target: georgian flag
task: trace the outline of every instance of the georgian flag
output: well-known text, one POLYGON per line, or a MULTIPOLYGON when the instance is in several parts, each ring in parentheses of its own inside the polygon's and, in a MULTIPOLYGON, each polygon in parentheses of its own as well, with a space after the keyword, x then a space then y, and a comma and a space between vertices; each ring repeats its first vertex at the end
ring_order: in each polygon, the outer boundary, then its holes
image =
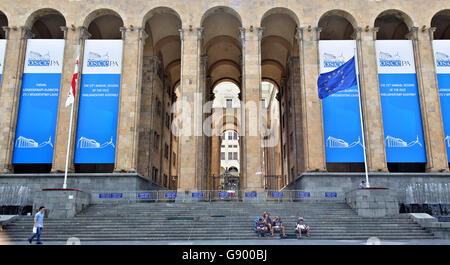
POLYGON ((75 68, 71 84, 71 89, 69 89, 68 97, 67 97, 65 106, 68 107, 69 105, 74 103, 74 100, 76 92, 76 87, 78 76, 78 72, 79 54, 79 48, 78 46, 77 52, 77 56, 76 61, 75 68))

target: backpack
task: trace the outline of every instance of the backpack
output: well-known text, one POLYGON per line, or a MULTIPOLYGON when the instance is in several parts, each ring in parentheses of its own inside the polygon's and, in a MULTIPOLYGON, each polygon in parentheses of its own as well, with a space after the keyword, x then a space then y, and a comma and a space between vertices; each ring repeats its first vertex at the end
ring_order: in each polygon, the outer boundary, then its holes
POLYGON ((253 227, 254 232, 257 232, 257 226, 259 219, 259 217, 256 217, 254 220, 254 229, 253 227))

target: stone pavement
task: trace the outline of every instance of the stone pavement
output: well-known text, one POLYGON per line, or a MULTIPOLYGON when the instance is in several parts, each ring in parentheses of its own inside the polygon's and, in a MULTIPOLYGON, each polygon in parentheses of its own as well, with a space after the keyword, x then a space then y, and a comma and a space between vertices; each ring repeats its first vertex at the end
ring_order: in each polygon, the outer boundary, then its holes
MULTIPOLYGON (((367 240, 323 240, 305 239, 299 240, 295 239, 273 240, 266 240, 263 238, 259 240, 206 240, 184 241, 93 241, 79 242, 83 245, 250 245, 255 246, 260 245, 264 246, 269 245, 367 245, 367 240)), ((424 240, 381 240, 379 245, 450 245, 450 240, 426 239, 424 240)), ((68 242, 56 241, 54 242, 44 242, 45 245, 66 245, 68 242)), ((29 245, 28 242, 21 241, 19 242, 8 242, 12 245, 29 245)))

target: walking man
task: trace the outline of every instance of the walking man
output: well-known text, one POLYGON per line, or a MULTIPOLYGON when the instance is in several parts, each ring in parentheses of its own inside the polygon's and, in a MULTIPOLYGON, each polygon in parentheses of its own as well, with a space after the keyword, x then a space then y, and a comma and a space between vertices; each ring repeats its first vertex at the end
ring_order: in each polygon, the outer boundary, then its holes
POLYGON ((33 240, 37 235, 37 240, 36 244, 42 244, 41 240, 40 242, 40 237, 42 232, 43 226, 44 213, 46 209, 45 208, 44 206, 41 206, 36 214, 34 218, 34 225, 33 230, 34 234, 28 240, 31 245, 33 240))

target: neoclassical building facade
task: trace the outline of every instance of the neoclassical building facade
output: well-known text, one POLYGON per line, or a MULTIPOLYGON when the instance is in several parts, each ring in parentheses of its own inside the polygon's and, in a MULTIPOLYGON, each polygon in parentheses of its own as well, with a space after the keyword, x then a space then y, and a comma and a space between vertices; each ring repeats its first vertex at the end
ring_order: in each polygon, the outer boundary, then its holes
MULTIPOLYGON (((365 154, 369 172, 392 173, 396 172, 449 173, 449 164, 444 126, 445 114, 440 97, 433 45, 433 40, 450 39, 450 3, 444 0, 422 1, 418 0, 266 1, 261 0, 238 1, 167 0, 155 1, 130 0, 90 1, 54 0, 0 1, 0 37, 5 43, 0 92, 0 170, 5 177, 26 173, 55 174, 65 171, 71 108, 64 106, 73 76, 78 48, 80 52, 78 82, 74 105, 73 129, 70 135, 69 172, 82 174, 97 173, 135 173, 158 184, 162 188, 182 191, 215 189, 211 177, 220 175, 220 135, 207 134, 226 120, 239 132, 240 189, 260 192, 266 189, 281 189, 294 183, 302 174, 310 172, 363 172, 363 160, 330 159, 327 149, 333 147, 348 147, 348 140, 337 139, 333 144, 327 135, 325 103, 318 98, 317 79, 321 71, 322 54, 320 43, 324 41, 350 41, 354 43, 362 108, 365 154), (64 39, 59 91, 50 162, 14 162, 16 158, 19 124, 24 85, 24 70, 27 66, 27 43, 34 39, 64 39), (109 148, 114 145, 112 160, 84 163, 77 151, 79 139, 77 132, 82 118, 83 78, 85 71, 84 63, 97 54, 84 52, 92 40, 121 40, 120 91, 117 95, 116 123, 109 148), (414 58, 410 65, 415 71, 421 133, 416 136, 424 156, 419 160, 390 159, 388 148, 391 142, 387 137, 383 113, 383 94, 379 91, 382 80, 378 67, 377 41, 408 40, 414 58), (239 88, 240 111, 229 119, 217 118, 212 127, 203 125, 215 110, 203 106, 214 99, 213 89, 222 82, 232 82, 239 88), (277 117, 261 117, 262 81, 273 83, 277 92, 277 117), (276 128, 278 136, 275 145, 264 146, 267 135, 259 133, 261 125, 270 123, 265 129, 276 128), (277 181, 265 181, 266 177, 275 177, 277 181), (271 126, 274 119, 279 124, 271 126)), ((392 138, 399 147, 415 140, 392 138)), ((111 63, 113 55, 100 50, 99 56, 108 56, 111 63)), ((101 144, 91 140, 92 148, 101 144)), ((391 60, 399 56, 391 52, 391 60)), ((90 115, 100 117, 100 111, 90 115)), ((338 60, 338 54, 331 59, 338 60)))

